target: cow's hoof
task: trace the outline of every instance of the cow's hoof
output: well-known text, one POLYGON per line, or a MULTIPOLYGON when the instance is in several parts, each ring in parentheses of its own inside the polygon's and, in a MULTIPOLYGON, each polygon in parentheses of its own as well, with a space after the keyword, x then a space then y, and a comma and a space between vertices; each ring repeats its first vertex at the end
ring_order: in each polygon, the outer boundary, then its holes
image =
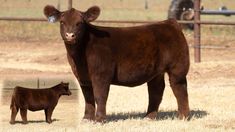
POLYGON ((52 120, 47 120, 46 122, 49 124, 53 123, 52 122, 52 120))
POLYGON ((23 121, 22 124, 28 124, 28 122, 27 121, 23 121))
POLYGON ((189 116, 187 115, 182 114, 178 114, 177 118, 181 120, 189 120, 189 116))
POLYGON ((15 123, 15 121, 10 121, 9 123, 12 125, 16 124, 15 123))
POLYGON ((87 115, 83 117, 83 121, 84 120, 94 121, 95 120, 94 116, 91 116, 87 115))
POLYGON ((148 114, 146 114, 144 118, 147 119, 151 120, 155 120, 157 115, 157 112, 152 112, 148 114))
POLYGON ((106 119, 103 117, 96 117, 95 122, 98 123, 106 123, 106 119))

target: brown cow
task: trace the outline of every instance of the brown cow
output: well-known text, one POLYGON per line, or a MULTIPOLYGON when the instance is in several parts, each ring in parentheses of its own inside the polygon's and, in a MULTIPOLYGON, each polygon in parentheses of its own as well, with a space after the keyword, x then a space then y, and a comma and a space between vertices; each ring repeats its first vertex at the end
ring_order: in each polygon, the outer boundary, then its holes
POLYGON ((68 83, 65 83, 61 82, 61 83, 57 85, 50 88, 44 89, 32 89, 16 86, 14 89, 13 96, 12 94, 12 99, 10 107, 12 111, 11 115, 11 119, 10 124, 14 124, 15 123, 15 119, 18 111, 20 108, 20 113, 24 124, 28 123, 27 122, 27 109, 31 111, 45 110, 46 121, 47 123, 51 123, 52 121, 51 119, 52 113, 57 104, 59 99, 61 95, 71 95, 71 93, 69 89, 68 83))
POLYGON ((146 117, 153 119, 155 118, 160 104, 165 86, 164 79, 164 73, 167 72, 169 76, 171 86, 177 100, 179 117, 183 118, 188 116, 189 110, 186 75, 187 75, 189 68, 189 54, 187 42, 178 23, 172 19, 147 25, 132 27, 105 27, 92 25, 90 22, 94 21, 100 14, 100 7, 94 6, 83 12, 79 11, 73 8, 67 11, 61 12, 54 7, 49 5, 44 8, 44 13, 50 22, 60 21, 60 32, 65 44, 67 52, 68 60, 74 73, 80 84, 85 100, 85 110, 84 119, 96 120, 97 121, 104 121, 106 117, 106 103, 108 96, 110 84, 128 86, 133 87, 147 82, 148 86, 149 99, 149 103, 146 117), (97 106, 97 111, 95 107, 95 102, 97 106))

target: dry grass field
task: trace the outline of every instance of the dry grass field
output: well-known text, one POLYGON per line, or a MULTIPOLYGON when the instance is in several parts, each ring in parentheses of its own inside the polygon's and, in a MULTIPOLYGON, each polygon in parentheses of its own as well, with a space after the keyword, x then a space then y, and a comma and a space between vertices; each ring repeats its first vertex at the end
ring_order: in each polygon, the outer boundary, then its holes
POLYGON ((62 96, 59 101, 59 102, 54 111, 52 116, 53 124, 50 125, 45 122, 45 116, 44 111, 40 111, 34 112, 28 111, 27 117, 28 119, 28 124, 23 126, 22 121, 20 116, 20 112, 18 112, 15 125, 11 125, 9 124, 10 114, 10 108, 9 106, 12 93, 12 90, 3 90, 1 99, 2 97, 1 111, 0 109, 1 115, 1 119, 0 126, 1 126, 0 130, 1 132, 14 131, 18 132, 19 131, 23 131, 21 132, 28 131, 38 132, 53 131, 57 131, 61 132, 68 131, 77 131, 79 122, 78 113, 79 109, 78 104, 78 97, 77 95, 78 91, 76 90, 71 90, 72 94, 71 96, 62 96))
MULTIPOLYGON (((142 118, 147 108, 147 87, 144 85, 134 88, 130 88, 114 86, 111 87, 107 108, 108 119, 108 123, 101 125, 82 121, 84 106, 84 101, 81 93, 77 90, 79 99, 73 98, 63 97, 57 107, 53 115, 54 122, 50 126, 44 122, 44 112, 29 112, 29 118, 30 122, 27 126, 19 123, 13 126, 9 124, 10 112, 9 108, 11 91, 6 92, 2 91, 1 102, 1 109, 0 109, 2 121, 0 124, 2 131, 27 131, 31 130, 36 131, 78 131, 86 131, 166 131, 234 131, 235 127, 235 106, 233 103, 235 99, 234 93, 235 83, 235 54, 234 50, 202 49, 202 63, 195 63, 191 59, 191 66, 188 77, 190 106, 191 110, 191 121, 184 121, 178 120, 175 116, 177 108, 175 98, 166 80, 166 88, 158 117, 156 121, 150 121, 142 118)), ((11 42, 0 42, 5 47, 1 47, 0 72, 1 84, 3 89, 7 81, 12 81, 42 78, 60 78, 60 80, 69 79, 74 79, 66 59, 64 47, 62 42, 54 43, 47 43, 11 42)), ((191 48, 191 58, 193 58, 193 51, 191 48)), ((20 116, 18 115, 17 120, 20 121, 20 116)))
MULTIPOLYGON (((111 86, 107 107, 108 122, 104 124, 99 124, 82 120, 84 109, 84 99, 79 87, 77 88, 75 82, 71 87, 78 90, 72 90, 73 96, 63 96, 60 100, 51 118, 55 121, 49 125, 44 120, 44 111, 28 112, 28 116, 29 124, 25 125, 21 124, 21 119, 18 112, 16 125, 9 125, 10 113, 10 101, 12 90, 7 88, 13 87, 16 85, 21 85, 29 87, 36 87, 35 83, 38 78, 46 82, 46 86, 51 86, 62 81, 76 82, 66 58, 66 52, 59 33, 58 25, 49 24, 44 22, 18 22, 0 21, 0 108, 0 132, 23 131, 39 131, 43 132, 48 131, 57 131, 61 132, 74 131, 88 132, 93 131, 107 132, 114 131, 120 132, 129 131, 174 131, 178 132, 187 131, 235 131, 235 107, 234 102, 235 98, 234 94, 235 88, 235 26, 202 26, 202 63, 194 63, 194 55, 193 48, 190 48, 191 65, 188 77, 188 88, 191 113, 189 122, 176 119, 176 114, 177 108, 176 101, 168 82, 168 77, 166 74, 166 86, 162 103, 161 103, 157 119, 153 121, 142 118, 146 111, 148 103, 147 86, 143 85, 135 88, 130 88, 118 86, 111 86), (215 49, 208 48, 209 46, 215 49)), ((165 19, 170 0, 149 0, 149 10, 144 10, 144 0, 102 0, 98 1, 94 0, 79 0, 80 3, 74 1, 74 6, 78 7, 83 10, 92 5, 99 5, 102 9, 100 20, 161 20, 165 19)), ((42 8, 49 2, 45 0, 27 2, 30 0, 0 0, 4 4, 0 5, 1 9, 0 16, 31 17, 43 17, 42 12, 42 8)), ((227 0, 203 0, 204 6, 210 9, 216 9, 221 5, 227 5, 229 9, 235 9, 235 1, 227 0)), ((235 17, 211 16, 203 16, 202 19, 209 20, 221 20, 234 21, 235 17)), ((193 44, 193 32, 185 30, 184 32, 190 46, 193 44)), ((62 1, 61 9, 66 9, 66 2, 62 1)), ((48 3, 56 5, 57 0, 52 0, 48 3)), ((110 26, 124 26, 115 24, 110 26)))

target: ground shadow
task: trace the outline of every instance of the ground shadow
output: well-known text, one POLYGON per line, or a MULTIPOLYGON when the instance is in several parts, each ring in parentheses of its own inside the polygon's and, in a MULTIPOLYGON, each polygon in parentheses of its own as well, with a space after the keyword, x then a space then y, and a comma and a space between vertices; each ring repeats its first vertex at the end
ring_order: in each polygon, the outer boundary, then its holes
MULTIPOLYGON (((110 122, 115 121, 113 122, 120 120, 135 119, 139 119, 144 118, 144 117, 146 113, 147 112, 129 112, 125 113, 114 113, 110 115, 107 115, 107 121, 112 121, 110 122)), ((156 120, 162 120, 173 119, 177 119, 177 111, 159 111, 157 116, 156 120)), ((194 110, 190 111, 190 114, 188 120, 191 120, 192 118, 197 119, 202 118, 208 115, 209 114, 205 111, 201 110, 194 110)))
MULTIPOLYGON (((35 123, 46 123, 46 121, 44 120, 30 120, 29 119, 28 124, 35 123)), ((23 121, 15 121, 15 124, 23 124, 23 121)), ((54 119, 53 118, 52 123, 60 120, 58 119, 54 119)))

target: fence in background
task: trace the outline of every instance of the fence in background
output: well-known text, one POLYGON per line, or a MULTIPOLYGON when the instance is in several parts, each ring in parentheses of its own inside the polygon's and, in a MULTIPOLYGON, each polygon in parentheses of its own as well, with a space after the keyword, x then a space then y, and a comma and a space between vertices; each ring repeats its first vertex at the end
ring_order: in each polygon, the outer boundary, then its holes
MULTIPOLYGON (((177 21, 182 24, 186 24, 193 23, 194 25, 194 46, 193 44, 194 52, 194 58, 195 62, 201 62, 201 51, 200 53, 201 45, 201 31, 200 33, 201 26, 202 24, 209 25, 235 25, 235 22, 214 21, 201 21, 200 18, 201 11, 200 8, 201 0, 194 0, 194 12, 195 16, 194 17, 194 21, 177 21)), ((98 20, 94 22, 101 23, 123 23, 136 24, 153 23, 157 21, 135 21, 121 20, 123 21, 117 20, 119 21, 113 20, 98 20)), ((24 18, 6 17, 0 17, 0 20, 15 21, 46 21, 46 19, 42 18, 24 18)), ((74 0, 68 0, 68 9, 71 9, 72 7, 72 1, 74 0)), ((214 48, 212 47, 211 47, 212 49, 214 48)), ((147 6, 147 3, 146 4, 147 6)))
POLYGON ((11 90, 15 88, 13 87, 20 86, 29 88, 38 89, 49 88, 58 84, 62 82, 70 83, 69 84, 70 91, 71 90, 78 90, 78 88, 77 81, 72 78, 58 78, 54 77, 56 78, 31 78, 19 80, 5 80, 3 83, 3 89, 6 90, 11 90))

